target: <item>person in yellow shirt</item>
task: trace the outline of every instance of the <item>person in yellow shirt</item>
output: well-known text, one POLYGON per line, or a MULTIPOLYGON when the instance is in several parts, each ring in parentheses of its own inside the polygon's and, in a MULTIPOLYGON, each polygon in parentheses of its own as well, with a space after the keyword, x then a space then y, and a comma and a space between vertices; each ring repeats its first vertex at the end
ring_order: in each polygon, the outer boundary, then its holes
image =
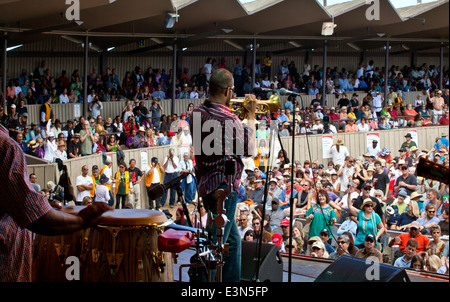
POLYGON ((133 185, 130 176, 129 172, 127 170, 127 166, 125 162, 121 162, 119 166, 119 171, 116 172, 115 177, 115 181, 116 185, 115 189, 116 199, 116 203, 115 208, 118 209, 120 208, 125 209, 125 204, 127 200, 128 194, 132 194, 133 190, 133 185))
POLYGON ((162 178, 161 175, 165 172, 164 169, 158 161, 159 158, 153 157, 150 164, 145 171, 145 185, 147 189, 149 207, 148 205, 148 209, 153 209, 155 202, 155 209, 158 210, 160 209, 161 205, 162 196, 154 200, 151 197, 150 190, 161 183, 162 178))
POLYGON ((269 52, 267 52, 263 62, 264 64, 264 70, 266 74, 267 74, 269 79, 271 78, 271 72, 272 58, 269 52))

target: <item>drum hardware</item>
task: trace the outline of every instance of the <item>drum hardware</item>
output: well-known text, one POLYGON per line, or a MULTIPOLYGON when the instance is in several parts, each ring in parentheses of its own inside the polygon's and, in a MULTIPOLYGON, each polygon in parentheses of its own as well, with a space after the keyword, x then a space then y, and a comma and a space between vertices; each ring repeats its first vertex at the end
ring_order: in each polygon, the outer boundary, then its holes
POLYGON ((64 266, 66 258, 67 258, 71 244, 64 244, 64 242, 62 238, 62 243, 54 243, 54 246, 60 262, 62 267, 63 266, 64 266))
POLYGON ((158 274, 164 273, 165 267, 166 265, 164 259, 164 253, 159 251, 158 252, 152 251, 147 251, 147 252, 155 265, 157 269, 158 274))

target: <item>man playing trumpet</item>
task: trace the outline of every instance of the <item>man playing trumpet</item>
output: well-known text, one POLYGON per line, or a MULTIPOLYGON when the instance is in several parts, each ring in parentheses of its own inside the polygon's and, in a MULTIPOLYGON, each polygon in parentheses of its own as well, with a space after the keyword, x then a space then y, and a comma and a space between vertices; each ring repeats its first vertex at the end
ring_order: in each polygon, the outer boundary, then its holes
MULTIPOLYGON (((210 98, 194 109, 190 123, 196 163, 195 170, 197 178, 199 198, 201 196, 206 209, 214 212, 215 198, 215 191, 231 188, 231 192, 225 200, 224 205, 225 214, 228 220, 224 227, 223 242, 229 244, 229 256, 224 258, 225 263, 223 269, 223 282, 240 282, 241 239, 234 217, 238 192, 244 165, 241 156, 253 156, 255 148, 255 115, 257 104, 256 97, 252 95, 246 95, 246 101, 244 105, 247 111, 247 121, 245 125, 229 108, 234 88, 234 81, 233 76, 227 69, 219 69, 212 74, 210 80, 210 98), (228 161, 234 161, 234 173, 231 177, 227 177, 225 166, 228 161)), ((214 225, 211 230, 214 235, 214 225)))

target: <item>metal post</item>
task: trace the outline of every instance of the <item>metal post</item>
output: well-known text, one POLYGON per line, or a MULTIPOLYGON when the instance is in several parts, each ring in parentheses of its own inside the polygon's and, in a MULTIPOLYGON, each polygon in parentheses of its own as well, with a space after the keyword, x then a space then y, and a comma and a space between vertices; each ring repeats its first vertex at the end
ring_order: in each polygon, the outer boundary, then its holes
POLYGON ((387 101, 388 89, 387 84, 388 86, 388 76, 389 52, 389 41, 386 41, 385 60, 385 75, 384 92, 384 103, 383 107, 385 105, 387 101))
POLYGON ((177 65, 177 46, 176 42, 174 42, 173 47, 173 68, 172 91, 172 97, 171 110, 171 114, 174 114, 175 112, 175 106, 176 88, 176 83, 177 65))
POLYGON ((327 105, 326 92, 326 78, 327 52, 327 40, 324 41, 323 58, 323 66, 322 85, 322 95, 323 105, 325 106, 327 105))
POLYGON ((3 99, 3 103, 4 113, 6 110, 7 103, 6 100, 6 96, 7 78, 6 80, 7 74, 7 34, 5 31, 4 38, 4 42, 2 56, 2 87, 3 99))
POLYGON ((440 70, 439 72, 440 74, 439 89, 443 90, 443 62, 443 54, 444 48, 443 43, 441 43, 440 50, 440 70))
MULTIPOLYGON (((252 66, 252 92, 255 86, 256 78, 256 43, 256 38, 254 38, 253 41, 253 49, 252 66)), ((243 79, 243 81, 246 81, 246 79, 243 79)))
POLYGON ((88 94, 87 90, 88 82, 88 59, 89 43, 89 39, 87 35, 85 36, 84 47, 84 70, 83 99, 84 97, 83 106, 83 115, 86 119, 88 115, 88 107, 87 98, 88 94))

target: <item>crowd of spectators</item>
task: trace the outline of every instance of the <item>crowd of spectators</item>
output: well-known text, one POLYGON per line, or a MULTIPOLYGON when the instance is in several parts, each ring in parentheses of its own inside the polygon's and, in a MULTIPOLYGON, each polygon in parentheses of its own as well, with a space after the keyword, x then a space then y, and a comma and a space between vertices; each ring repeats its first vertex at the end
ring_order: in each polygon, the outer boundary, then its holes
MULTIPOLYGON (((389 259, 391 264, 414 267, 421 260, 423 269, 448 274, 448 244, 443 244, 439 236, 448 236, 448 184, 418 176, 415 171, 419 158, 423 157, 448 166, 448 139, 438 136, 435 146, 417 146, 408 134, 399 148, 400 156, 393 159, 390 150, 375 145, 362 155, 350 155, 341 138, 329 149, 333 157, 326 168, 316 161, 290 162, 281 151, 272 171, 267 171, 267 126, 275 119, 281 136, 318 133, 357 132, 415 126, 448 125, 448 68, 443 79, 446 87, 442 92, 436 86, 437 69, 433 66, 393 68, 389 72, 389 92, 387 100, 383 99, 384 72, 370 64, 359 66, 356 73, 326 69, 327 93, 334 93, 339 100, 336 107, 328 108, 319 92, 323 75, 318 66, 311 68, 306 61, 303 73, 298 73, 292 61, 288 67, 284 61, 271 81, 270 54, 257 67, 257 86, 275 91, 282 88, 305 93, 313 88, 316 98, 305 108, 292 95, 275 114, 259 115, 256 136, 259 140, 256 157, 244 159, 246 169, 242 179, 239 210, 237 218, 243 240, 257 240, 261 235, 264 241, 278 244, 282 252, 291 248, 294 253, 336 259, 344 253, 359 257, 377 256, 382 261, 386 261, 384 250, 399 246, 395 259, 389 259), (304 223, 297 219, 293 225, 294 240, 288 243, 291 190, 294 197, 293 216, 305 218, 304 223), (426 99, 419 96, 414 105, 403 103, 403 92, 425 90, 426 99), (386 230, 408 230, 405 235, 390 241, 386 230), (266 208, 262 208, 266 181, 269 185, 266 208), (368 92, 368 96, 359 101, 358 91, 368 92), (435 255, 441 260, 440 265, 432 264, 435 255), (341 224, 336 235, 332 228, 336 223, 341 224), (290 181, 293 172, 294 184, 290 181)), ((103 161, 103 168, 93 165, 91 177, 87 166, 83 166, 77 186, 78 191, 77 202, 86 202, 85 198, 114 204, 118 207, 163 208, 168 193, 170 208, 176 205, 176 190, 171 190, 160 199, 143 204, 136 184, 144 180, 148 191, 155 184, 169 181, 183 171, 193 171, 192 140, 188 125, 194 105, 190 104, 182 114, 165 115, 164 99, 171 98, 172 71, 148 68, 144 73, 138 66, 120 81, 114 70, 107 68, 105 75, 99 75, 95 68, 88 78, 90 116, 65 121, 53 120, 51 104, 83 101, 83 82, 77 70, 68 78, 65 71, 56 79, 43 62, 31 75, 24 71, 18 79, 10 81, 5 95, 8 105, 7 110, 0 109, 0 120, 26 153, 51 162, 127 149, 171 145, 169 153, 164 159, 152 158, 148 170, 140 171, 132 160, 127 164, 121 160, 119 172, 112 174, 110 160, 103 161), (102 102, 123 100, 123 110, 115 116, 102 117, 102 102), (41 104, 40 124, 28 123, 26 105, 41 104), (186 145, 188 151, 174 156, 174 149, 186 145), (95 190, 103 186, 109 188, 97 198, 95 190), (144 100, 152 100, 152 105, 147 109, 144 100)), ((177 78, 176 98, 208 98, 208 78, 216 68, 227 68, 224 58, 219 63, 209 58, 198 74, 190 76, 186 68, 177 78)), ((231 68, 235 77, 235 90, 238 96, 252 91, 248 90, 249 70, 237 60, 231 68)), ((195 181, 189 177, 183 184, 187 202, 195 202, 195 181)), ((261 90, 259 97, 268 97, 267 90, 261 90)), ((180 211, 177 221, 186 222, 180 211)), ((48 196, 50 190, 41 191, 48 196)))
POLYGON ((316 161, 290 162, 281 150, 271 172, 262 159, 268 152, 261 146, 256 157, 245 161, 246 167, 240 190, 240 198, 236 218, 242 240, 261 240, 266 243, 277 244, 281 252, 305 255, 324 258, 337 259, 343 255, 361 258, 376 256, 380 262, 402 267, 419 269, 436 273, 448 274, 449 196, 449 186, 446 180, 439 180, 417 175, 418 163, 421 157, 448 168, 448 140, 445 135, 436 138, 434 146, 418 146, 407 133, 404 142, 399 143, 400 156, 393 157, 390 150, 378 147, 376 143, 363 154, 350 155, 343 140, 338 138, 329 151, 334 155, 326 167, 316 161), (293 214, 293 241, 289 241, 291 209, 293 214), (399 236, 390 237, 388 232, 397 231, 399 236), (263 191, 268 181, 268 193, 263 191), (290 182, 294 173, 294 183, 290 182), (294 198, 291 206, 291 193, 294 198))

